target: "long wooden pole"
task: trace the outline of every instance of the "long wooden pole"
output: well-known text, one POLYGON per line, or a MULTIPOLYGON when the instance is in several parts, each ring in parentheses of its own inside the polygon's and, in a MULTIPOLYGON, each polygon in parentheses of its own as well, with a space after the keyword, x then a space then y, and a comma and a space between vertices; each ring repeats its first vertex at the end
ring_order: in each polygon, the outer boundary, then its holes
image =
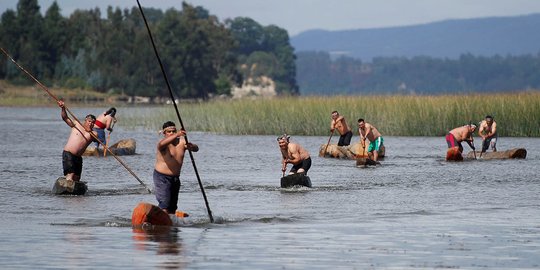
MULTIPOLYGON (((111 131, 109 131, 108 136, 105 143, 105 148, 109 148, 108 147, 110 141, 110 137, 112 132, 113 126, 114 128, 115 121, 113 121, 112 125, 110 127, 111 131)), ((103 156, 106 157, 108 151, 104 151, 103 156)))
MULTIPOLYGON (((42 88, 51 98, 57 102, 60 101, 51 91, 31 74, 27 71, 12 58, 7 52, 4 48, 0 48, 1 51, 21 70, 42 88)), ((104 146, 105 150, 109 152, 119 163, 139 181, 139 183, 145 187, 149 193, 153 193, 136 174, 117 156, 106 146, 104 146)), ((78 119, 71 111, 68 107, 64 105, 64 107, 66 110, 77 123, 82 126, 81 122, 78 119)), ((97 136, 90 132, 91 135, 98 143, 103 144, 97 137, 97 136)), ((84 133, 75 126, 82 135, 84 133)))
POLYGON ((326 154, 326 152, 332 137, 334 133, 334 131, 332 131, 329 137, 328 141, 326 145, 323 153, 323 158, 326 154))
MULTIPOLYGON (((182 130, 185 130, 183 122, 176 104, 174 96, 172 91, 171 86, 165 71, 160 57, 158 52, 152 35, 146 18, 139 0, 137 0, 137 3, 142 16, 146 27, 157 59, 159 64, 170 95, 171 100, 176 112, 176 114, 180 123, 182 130)), ((201 190, 205 203, 210 221, 212 224, 214 221, 209 205, 196 165, 192 151, 188 147, 188 151, 198 182, 199 186, 201 190)), ((188 138, 186 134, 185 139, 187 145, 188 142, 188 138)))

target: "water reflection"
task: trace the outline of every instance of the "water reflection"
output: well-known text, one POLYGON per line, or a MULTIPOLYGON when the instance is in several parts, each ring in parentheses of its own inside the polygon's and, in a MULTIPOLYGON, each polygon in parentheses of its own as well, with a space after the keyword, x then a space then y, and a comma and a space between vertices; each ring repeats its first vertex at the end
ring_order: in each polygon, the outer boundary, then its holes
POLYGON ((170 269, 184 269, 186 265, 186 262, 182 261, 181 257, 183 249, 181 239, 179 235, 180 231, 177 227, 161 226, 153 226, 133 227, 133 237, 137 249, 145 251, 155 251, 157 255, 162 255, 169 256, 170 259, 161 261, 159 268, 170 269))

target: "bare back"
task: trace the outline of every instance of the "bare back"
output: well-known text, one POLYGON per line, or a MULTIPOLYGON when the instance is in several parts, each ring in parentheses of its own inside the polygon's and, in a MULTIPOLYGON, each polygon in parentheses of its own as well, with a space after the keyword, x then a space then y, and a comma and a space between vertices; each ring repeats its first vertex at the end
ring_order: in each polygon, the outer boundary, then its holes
POLYGON ((113 117, 109 114, 110 115, 105 115, 105 112, 98 116, 96 120, 104 124, 105 126, 105 128, 110 128, 113 120, 113 117))
POLYGON ((458 142, 461 142, 467 140, 471 135, 470 129, 468 125, 463 126, 459 127, 458 127, 454 129, 449 132, 451 134, 455 137, 458 142))

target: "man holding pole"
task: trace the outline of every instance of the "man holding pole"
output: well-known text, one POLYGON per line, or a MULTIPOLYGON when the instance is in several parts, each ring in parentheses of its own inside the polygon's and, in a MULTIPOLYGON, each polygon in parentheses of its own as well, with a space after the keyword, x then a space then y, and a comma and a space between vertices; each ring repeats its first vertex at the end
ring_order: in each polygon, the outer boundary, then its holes
POLYGON ((87 115, 83 124, 71 120, 66 113, 66 109, 62 100, 58 100, 58 104, 61 109, 61 116, 67 125, 71 127, 71 133, 65 146, 64 146, 62 158, 64 176, 65 176, 67 180, 75 181, 79 181, 81 177, 82 167, 82 155, 90 143, 96 139, 97 133, 92 129, 96 120, 95 116, 91 114, 87 115))
POLYGON ((490 146, 490 144, 493 151, 493 152, 497 152, 496 145, 498 137, 497 132, 497 125, 492 116, 488 115, 487 115, 483 121, 480 124, 478 132, 479 134, 482 138, 482 148, 481 153, 483 153, 487 151, 490 146))
POLYGON ((337 129, 340 135, 340 137, 337 145, 340 146, 346 146, 350 145, 350 142, 352 138, 353 134, 351 130, 348 126, 346 121, 344 117, 340 115, 337 111, 333 111, 331 115, 332 120, 331 123, 331 127, 330 131, 333 133, 335 129, 337 129))
POLYGON ((383 145, 383 138, 377 128, 370 123, 366 123, 364 119, 360 118, 358 121, 358 129, 362 145, 365 149, 366 142, 365 144, 366 139, 370 141, 367 152, 369 156, 373 161, 377 162, 378 160, 379 154, 383 145))
POLYGON ((278 143, 282 156, 282 172, 284 173, 286 170, 287 164, 292 164, 293 166, 291 169, 289 174, 301 173, 306 175, 311 166, 311 160, 309 152, 300 145, 296 143, 290 143, 289 138, 291 137, 286 134, 283 134, 277 138, 278 143))
POLYGON ((155 195, 158 202, 158 206, 169 215, 175 215, 178 201, 178 196, 181 183, 179 178, 186 149, 196 153, 199 149, 197 145, 192 143, 187 143, 184 137, 187 133, 183 130, 178 131, 174 123, 170 121, 163 123, 162 130, 164 138, 159 141, 157 145, 157 150, 155 168, 153 173, 154 189, 155 195))

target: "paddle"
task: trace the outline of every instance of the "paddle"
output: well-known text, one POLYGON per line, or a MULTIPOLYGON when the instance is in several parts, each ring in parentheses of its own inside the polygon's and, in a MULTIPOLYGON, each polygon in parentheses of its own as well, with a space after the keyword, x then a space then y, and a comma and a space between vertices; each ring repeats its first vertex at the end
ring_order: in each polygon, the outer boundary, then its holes
MULTIPOLYGON (((473 139, 473 135, 471 132, 470 136, 471 140, 469 143, 470 147, 472 148, 475 160, 477 160, 477 159, 474 143, 473 139)), ((469 130, 472 126, 472 120, 470 120, 469 125, 469 130)))
MULTIPOLYGON (((111 130, 109 131, 107 139, 105 144, 105 148, 106 146, 107 148, 110 141, 110 136, 112 132, 114 125, 116 122, 117 121, 113 121, 112 125, 110 127, 111 130)), ((106 157, 107 153, 107 151, 104 151, 104 155, 102 156, 106 157)))
MULTIPOLYGON (((54 100, 58 103, 60 99, 50 92, 51 91, 31 74, 15 61, 4 49, 5 48, 0 48, 0 49, 14 64, 37 84, 54 100)), ((118 157, 114 153, 110 152, 113 157, 133 176, 139 181, 139 183, 145 187, 149 193, 153 193, 136 174, 118 157)), ((76 116, 71 112, 68 107, 64 105, 64 108, 79 125, 83 126, 76 116)), ((90 133, 91 135, 98 143, 103 145, 103 142, 100 141, 94 133, 90 133)), ((82 135, 84 133, 77 128, 76 124, 75 127, 82 135)), ((105 146, 105 151, 110 151, 108 147, 105 146)))
POLYGON ((326 152, 332 137, 334 133, 334 130, 332 130, 329 138, 325 148, 322 156, 324 157, 326 154, 326 152))
MULTIPOLYGON (((150 40, 153 47, 154 52, 158 61, 162 73, 167 86, 172 103, 173 104, 182 129, 182 130, 186 130, 185 129, 183 122, 176 104, 175 100, 168 77, 166 74, 165 70, 158 52, 146 18, 139 0, 137 0, 137 3, 149 35, 150 40)), ((196 165, 192 152, 188 147, 188 151, 198 182, 200 188, 204 199, 208 214, 211 223, 214 223, 214 221, 209 205, 198 171, 196 165)), ((184 137, 187 146, 188 142, 188 138, 186 134, 184 137)))
POLYGON ((479 158, 481 159, 482 158, 483 150, 484 152, 484 147, 485 139, 483 139, 482 142, 481 147, 482 145, 482 147, 479 158))

